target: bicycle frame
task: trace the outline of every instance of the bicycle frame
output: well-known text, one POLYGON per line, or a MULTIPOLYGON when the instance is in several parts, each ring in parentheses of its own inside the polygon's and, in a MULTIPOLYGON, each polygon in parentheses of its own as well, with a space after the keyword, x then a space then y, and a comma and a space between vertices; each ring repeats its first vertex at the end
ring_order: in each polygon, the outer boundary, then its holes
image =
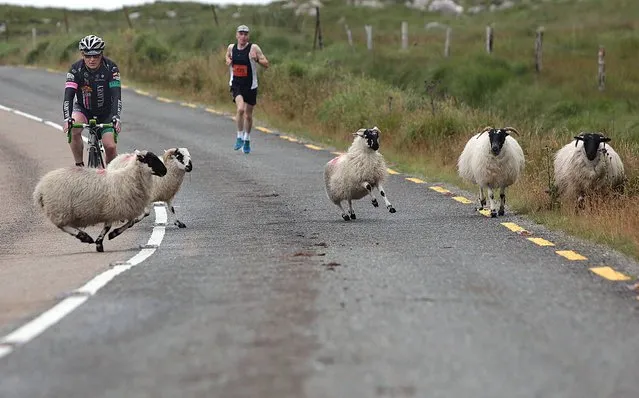
POLYGON ((105 168, 105 153, 101 138, 102 136, 102 128, 113 128, 113 123, 104 123, 98 124, 96 118, 88 119, 88 123, 73 123, 71 128, 79 128, 88 129, 89 133, 88 136, 88 164, 87 162, 88 167, 97 168, 105 168))

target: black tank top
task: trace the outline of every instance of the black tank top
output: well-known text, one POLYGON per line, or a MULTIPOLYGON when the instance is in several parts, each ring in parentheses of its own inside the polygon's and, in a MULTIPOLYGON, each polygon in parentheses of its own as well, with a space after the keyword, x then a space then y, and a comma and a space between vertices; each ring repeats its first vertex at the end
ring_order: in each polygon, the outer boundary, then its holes
POLYGON ((238 86, 251 87, 253 80, 253 74, 252 65, 250 61, 249 55, 252 44, 249 42, 245 48, 241 50, 237 48, 237 44, 234 44, 232 50, 232 86, 238 86))

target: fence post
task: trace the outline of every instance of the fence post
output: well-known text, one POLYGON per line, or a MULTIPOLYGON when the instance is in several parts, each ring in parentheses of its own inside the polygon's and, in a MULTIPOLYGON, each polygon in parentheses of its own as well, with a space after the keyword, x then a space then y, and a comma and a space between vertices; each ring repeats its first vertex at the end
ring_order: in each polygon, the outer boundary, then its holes
POLYGON ((0 33, 5 33, 5 39, 8 43, 9 39, 9 35, 8 22, 2 22, 4 23, 0 23, 0 33))
POLYGON ((538 74, 542 68, 542 49, 543 39, 544 27, 539 27, 536 32, 535 49, 535 69, 538 74))
POLYGON ((598 77, 599 91, 603 91, 605 88, 605 51, 604 47, 601 45, 599 46, 598 57, 598 77))
POLYGON ((316 41, 318 42, 320 51, 322 48, 323 50, 323 43, 321 29, 320 18, 320 14, 319 7, 315 6, 316 13, 316 17, 315 34, 313 48, 314 51, 316 47, 316 41))
POLYGON ((123 6, 123 8, 122 9, 126 19, 128 25, 130 29, 133 29, 131 21, 129 17, 129 14, 127 8, 123 6))
POLYGON ((408 48, 408 23, 404 21, 401 24, 401 31, 402 49, 404 49, 404 50, 408 48))
POLYGON ((372 30, 372 26, 370 25, 365 25, 365 28, 367 36, 367 46, 368 50, 372 50, 373 46, 372 30))
POLYGON ((450 53, 450 47, 451 31, 451 27, 447 27, 446 29, 446 33, 444 49, 444 55, 446 58, 449 57, 450 53))
POLYGON ((211 10, 213 14, 214 19, 216 26, 219 26, 218 17, 216 12, 215 5, 211 4, 211 10))
POLYGON ((486 49, 487 53, 491 54, 493 50, 493 30, 492 26, 486 26, 486 49))
POLYGON ((64 16, 65 30, 68 35, 69 32, 69 24, 67 11, 68 10, 64 9, 64 16))
POLYGON ((352 33, 348 25, 345 25, 345 28, 347 36, 349 46, 353 47, 352 34, 352 33))

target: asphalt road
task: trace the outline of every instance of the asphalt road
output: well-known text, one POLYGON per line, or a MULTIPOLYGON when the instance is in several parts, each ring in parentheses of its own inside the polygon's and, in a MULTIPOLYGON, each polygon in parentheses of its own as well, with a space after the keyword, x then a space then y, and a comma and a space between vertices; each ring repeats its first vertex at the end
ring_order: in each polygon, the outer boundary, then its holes
MULTIPOLYGON (((120 151, 188 147, 193 157, 193 172, 186 178, 175 205, 187 229, 168 228, 158 251, 138 266, 117 277, 84 304, 42 334, 0 360, 0 397, 8 397, 465 397, 639 397, 639 303, 626 282, 606 280, 589 269, 606 265, 626 274, 639 275, 639 265, 607 249, 549 231, 514 215, 492 220, 472 211, 472 205, 462 204, 424 185, 405 180, 406 175, 392 175, 385 189, 398 213, 372 207, 366 199, 355 203, 358 220, 346 223, 323 193, 322 166, 334 155, 279 138, 276 134, 254 133, 250 156, 232 150, 235 126, 229 118, 125 90, 120 151), (542 247, 500 225, 508 220, 556 244, 542 247), (588 259, 574 262, 557 254, 555 250, 573 250, 588 259)), ((59 123, 64 74, 0 67, 0 103, 59 123)), ((135 250, 154 226, 151 216, 132 229, 131 248, 135 250)), ((84 248, 59 231, 59 245, 84 248)), ((33 251, 25 255, 45 269, 45 261, 33 251)), ((41 154, 21 148, 22 155, 34 161, 41 154)), ((15 229, 4 230, 3 242, 11 242, 15 229)), ((2 168, 11 164, 8 158, 0 157, 2 168)), ((104 260, 95 252, 95 265, 104 260)), ((33 172, 25 181, 35 184, 33 172)))

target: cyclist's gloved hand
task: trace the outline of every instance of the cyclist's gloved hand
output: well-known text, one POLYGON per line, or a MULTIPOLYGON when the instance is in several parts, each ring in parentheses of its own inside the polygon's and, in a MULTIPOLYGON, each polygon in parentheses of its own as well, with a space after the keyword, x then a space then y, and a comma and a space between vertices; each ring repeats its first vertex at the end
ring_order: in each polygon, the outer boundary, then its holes
POLYGON ((69 118, 65 120, 63 126, 63 131, 64 133, 68 133, 71 128, 73 123, 75 122, 73 118, 69 118))
POLYGON ((112 123, 116 132, 119 134, 121 130, 121 124, 119 118, 115 117, 112 118, 112 123))

